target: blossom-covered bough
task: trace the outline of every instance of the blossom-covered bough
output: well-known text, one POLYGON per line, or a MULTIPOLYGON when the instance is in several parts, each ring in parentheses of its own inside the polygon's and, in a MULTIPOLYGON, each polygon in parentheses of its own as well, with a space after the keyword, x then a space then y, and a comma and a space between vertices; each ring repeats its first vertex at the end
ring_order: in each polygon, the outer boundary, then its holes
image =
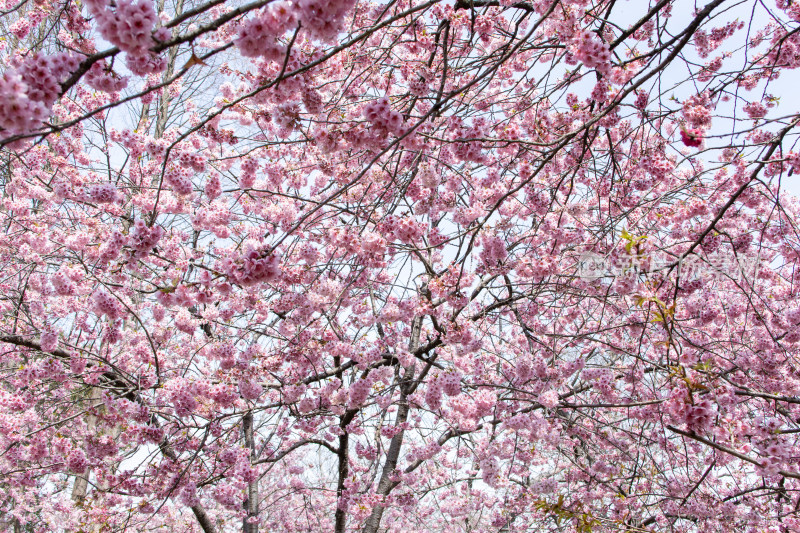
POLYGON ((8 0, 0 6, 0 220, 0 527, 11 531, 380 532, 798 531, 800 524, 800 233, 798 115, 793 79, 800 64, 800 3, 783 0, 471 0, 387 1, 8 0))

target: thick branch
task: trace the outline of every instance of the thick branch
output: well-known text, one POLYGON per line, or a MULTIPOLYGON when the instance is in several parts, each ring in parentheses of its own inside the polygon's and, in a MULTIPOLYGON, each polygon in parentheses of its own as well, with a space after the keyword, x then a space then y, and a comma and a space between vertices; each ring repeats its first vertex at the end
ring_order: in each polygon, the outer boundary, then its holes
MULTIPOLYGON (((679 429, 669 425, 665 426, 671 431, 693 440, 697 441, 734 456, 742 460, 760 467, 763 466, 761 462, 737 451, 714 442, 706 438, 691 432, 679 429)), ((781 470, 778 473, 782 476, 796 479, 800 479, 800 474, 792 472, 788 472, 781 470)))

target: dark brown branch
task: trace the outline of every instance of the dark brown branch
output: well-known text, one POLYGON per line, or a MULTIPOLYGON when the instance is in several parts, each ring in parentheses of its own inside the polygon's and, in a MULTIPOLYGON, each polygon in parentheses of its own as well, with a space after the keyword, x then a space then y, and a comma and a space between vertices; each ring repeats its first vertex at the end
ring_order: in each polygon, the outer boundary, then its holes
MULTIPOLYGON (((737 451, 714 442, 693 432, 682 430, 668 424, 666 428, 673 432, 696 441, 700 442, 720 451, 727 453, 745 461, 760 467, 763 466, 761 462, 737 451)), ((778 473, 782 476, 796 479, 800 479, 800 474, 781 470, 778 473)))

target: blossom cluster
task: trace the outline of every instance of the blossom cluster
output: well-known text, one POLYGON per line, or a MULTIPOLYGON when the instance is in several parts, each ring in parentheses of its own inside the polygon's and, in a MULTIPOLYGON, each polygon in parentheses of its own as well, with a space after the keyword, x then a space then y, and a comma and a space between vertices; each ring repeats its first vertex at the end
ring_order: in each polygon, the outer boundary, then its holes
POLYGON ((99 203, 114 203, 117 199, 117 189, 112 183, 103 183, 101 184, 94 185, 88 188, 87 195, 92 202, 99 203))
POLYGON ((357 380, 351 384, 348 390, 349 397, 348 400, 348 407, 352 409, 363 405, 367 399, 373 384, 373 379, 372 375, 367 375, 366 377, 357 380))
POLYGON ((78 67, 80 62, 76 55, 69 52, 62 52, 48 56, 38 53, 25 58, 16 68, 7 68, 0 78, 0 126, 5 136, 30 133, 39 129, 49 116, 51 107, 60 94, 62 84, 78 67))
POLYGON ((319 0, 301 0, 297 2, 280 1, 271 3, 256 16, 243 23, 239 29, 235 43, 243 57, 262 57, 274 61, 283 60, 286 55, 286 48, 280 41, 286 32, 299 28, 311 38, 326 41, 334 40, 344 25, 344 17, 354 4, 352 0, 323 1, 319 0))
POLYGON ((83 78, 87 85, 99 91, 110 93, 121 91, 128 85, 128 77, 121 76, 114 72, 104 59, 93 64, 83 78))
POLYGON ((105 39, 114 44, 127 53, 127 65, 131 72, 142 76, 163 71, 166 67, 167 62, 166 58, 158 56, 150 51, 157 41, 167 41, 171 35, 170 29, 164 28, 154 29, 158 19, 152 0, 121 0, 116 2, 112 10, 110 4, 103 0, 91 0, 87 5, 95 20, 101 34, 105 39))
POLYGON ((277 279, 280 274, 280 260, 277 253, 265 254, 264 250, 255 246, 250 246, 237 260, 227 259, 222 262, 222 268, 228 275, 232 281, 242 286, 251 286, 264 282, 268 283, 277 279))
POLYGON ((122 306, 116 298, 104 290, 99 290, 94 293, 93 299, 96 311, 102 315, 106 315, 109 319, 113 321, 122 316, 123 312, 122 306))
POLYGON ((607 75, 610 71, 612 66, 611 59, 611 53, 608 45, 593 33, 587 30, 583 30, 576 35, 572 40, 573 53, 576 59, 580 61, 589 68, 595 69, 602 74, 607 75))
POLYGON ((41 50, 74 50, 50 56, 7 50, 1 135, 41 133, 41 142, 7 144, 0 207, 5 229, 0 246, 4 368, 0 391, 0 464, 7 508, 23 528, 77 530, 98 522, 113 530, 168 529, 183 531, 254 525, 261 531, 345 530, 382 518, 377 528, 419 532, 464 525, 476 530, 535 529, 548 516, 577 531, 615 526, 706 531, 800 529, 792 514, 800 467, 795 410, 800 384, 792 355, 800 340, 800 243, 795 232, 800 206, 781 189, 800 168, 800 155, 790 151, 800 129, 776 110, 779 98, 749 90, 800 63, 800 6, 777 0, 779 23, 748 32, 748 40, 700 64, 681 53, 692 41, 707 56, 741 24, 708 30, 728 10, 712 1, 683 33, 667 0, 636 23, 606 0, 488 2, 473 14, 464 2, 396 3, 308 0, 193 4, 188 12, 150 0, 88 0, 78 4, 26 3, 10 31, 34 40, 53 21, 41 50), (733 145, 711 133, 719 116, 730 126, 733 145), (665 81, 678 62, 689 68, 686 78, 665 81), (41 127, 53 109, 55 134, 41 127))
POLYGON ((388 98, 382 97, 364 106, 363 113, 364 118, 370 122, 375 127, 379 130, 399 135, 403 132, 403 117, 399 112, 392 109, 388 98))
POLYGON ((158 225, 154 225, 150 227, 141 219, 136 219, 128 236, 128 244, 134 251, 134 257, 141 258, 146 256, 154 248, 165 233, 164 229, 158 225))

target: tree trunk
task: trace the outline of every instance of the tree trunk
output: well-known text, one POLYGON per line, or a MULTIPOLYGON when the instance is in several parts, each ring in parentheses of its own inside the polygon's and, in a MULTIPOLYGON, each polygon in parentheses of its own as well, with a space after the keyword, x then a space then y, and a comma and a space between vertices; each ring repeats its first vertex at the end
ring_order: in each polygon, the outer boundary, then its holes
POLYGON ((339 436, 338 461, 337 505, 335 515, 335 533, 344 533, 346 530, 346 511, 339 506, 339 500, 342 495, 347 477, 349 474, 349 434, 346 432, 339 436))
MULTIPOLYGON (((258 523, 250 520, 258 517, 258 501, 259 497, 258 484, 258 476, 255 480, 248 482, 247 493, 247 497, 244 503, 244 506, 247 514, 243 521, 243 525, 242 529, 243 533, 258 533, 258 523)), ((242 426, 245 445, 250 451, 250 458, 251 464, 255 462, 256 456, 253 426, 253 416, 251 410, 242 418, 242 426)))
MULTIPOLYGON (((72 500, 76 502, 82 502, 86 497, 88 490, 88 481, 91 474, 91 468, 89 467, 82 473, 76 476, 71 495, 72 500)), ((92 386, 88 402, 90 406, 94 406, 100 399, 100 389, 92 386)), ((90 433, 96 432, 96 423, 97 419, 94 414, 87 415, 87 427, 90 433)))
MULTIPOLYGON (((405 431, 401 430, 392 437, 387 455, 378 485, 377 494, 386 497, 396 484, 391 481, 391 474, 396 470, 405 431)), ((413 390, 413 383, 415 371, 415 364, 411 363, 406 369, 400 388, 401 393, 395 426, 399 426, 407 421, 409 410, 407 398, 413 390)), ((363 528, 364 533, 376 533, 380 525, 385 506, 379 504, 374 507, 363 528)), ((409 351, 413 352, 418 348, 421 325, 421 317, 416 317, 413 322, 411 336, 409 343, 409 351)))

